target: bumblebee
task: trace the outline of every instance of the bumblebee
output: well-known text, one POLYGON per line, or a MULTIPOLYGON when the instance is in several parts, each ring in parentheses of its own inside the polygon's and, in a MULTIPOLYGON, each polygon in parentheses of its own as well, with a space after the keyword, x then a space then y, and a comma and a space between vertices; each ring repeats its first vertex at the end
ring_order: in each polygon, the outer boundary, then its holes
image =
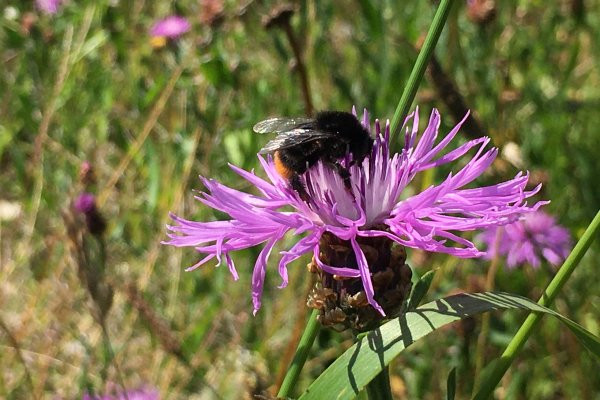
POLYGON ((347 189, 351 190, 350 174, 347 168, 341 164, 340 160, 348 154, 353 155, 348 167, 361 162, 372 151, 373 141, 368 132, 353 114, 339 111, 323 111, 318 113, 315 118, 271 118, 257 123, 253 128, 254 132, 262 134, 267 133, 277 133, 276 137, 270 141, 261 149, 260 154, 272 154, 277 172, 284 178, 288 180, 292 188, 297 191, 303 200, 307 200, 307 193, 299 177, 320 160, 330 166, 339 173, 347 189))

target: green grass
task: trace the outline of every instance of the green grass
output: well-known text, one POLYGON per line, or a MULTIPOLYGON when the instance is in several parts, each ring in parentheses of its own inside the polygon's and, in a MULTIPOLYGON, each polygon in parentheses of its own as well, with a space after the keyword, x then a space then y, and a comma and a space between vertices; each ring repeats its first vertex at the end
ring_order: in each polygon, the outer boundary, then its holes
MULTIPOLYGON (((85 390, 101 390, 119 378, 103 343, 102 331, 91 315, 91 300, 79 278, 61 213, 84 187, 78 176, 81 162, 91 161, 97 182, 88 188, 100 196, 102 213, 108 221, 106 274, 115 287, 114 301, 106 322, 121 375, 127 386, 156 385, 164 398, 217 398, 236 399, 269 390, 273 394, 286 366, 281 354, 292 354, 307 311, 304 304, 310 278, 301 259, 290 268, 290 286, 281 291, 275 267, 268 271, 262 310, 252 318, 249 277, 258 249, 234 254, 241 280, 233 282, 226 268, 209 265, 189 274, 182 270, 197 260, 195 252, 162 246, 169 210, 199 220, 223 218, 194 201, 192 189, 202 189, 196 175, 212 176, 234 187, 249 190, 226 165, 229 161, 248 169, 257 167, 255 155, 263 140, 250 132, 251 125, 267 116, 305 114, 300 81, 289 65, 293 55, 283 31, 264 30, 261 20, 274 2, 225 2, 223 20, 212 26, 200 20, 203 11, 198 2, 68 2, 55 17, 42 15, 28 2, 10 0, 0 7, 0 285, 0 398, 79 398, 85 390), (153 49, 147 31, 155 20, 174 11, 190 17, 194 28, 175 45, 153 49), (135 283, 152 312, 163 317, 189 363, 168 352, 152 324, 144 320, 126 293, 125 283, 135 283), (33 15, 34 21, 27 32, 22 24, 33 15), (15 218, 6 211, 12 207, 21 210, 15 218)), ((435 52, 440 64, 454 81, 497 147, 514 141, 522 151, 523 165, 518 168, 502 156, 494 163, 492 172, 477 183, 485 184, 512 177, 520 167, 531 171, 532 181, 545 183, 539 198, 553 200, 547 208, 578 238, 596 213, 600 200, 598 151, 600 144, 599 10, 597 1, 588 1, 581 15, 570 7, 577 2, 498 2, 495 20, 480 25, 468 19, 464 3, 454 8, 435 52)), ((315 109, 368 108, 372 116, 390 120, 416 57, 415 43, 426 33, 435 9, 429 2, 300 2, 292 23, 303 48, 315 109)), ((456 325, 417 344, 393 362, 390 372, 395 398, 437 399, 445 396, 447 374, 457 366, 457 399, 470 396, 477 358, 488 361, 500 354, 523 321, 523 314, 493 314, 484 350, 475 351, 481 323, 456 325)), ((600 398, 600 377, 590 373, 599 366, 560 324, 546 318, 497 389, 499 399, 600 398)), ((594 244, 558 298, 554 308, 599 335, 600 297, 596 282, 599 245, 594 244)), ((437 298, 456 290, 481 291, 489 265, 483 260, 461 260, 409 251, 409 263, 421 273, 440 267, 428 297, 437 298)), ((351 344, 351 336, 322 330, 305 368, 296 395, 351 344)), ((552 276, 551 268, 507 270, 500 265, 494 288, 537 299, 552 276)), ((440 107, 444 132, 456 123, 430 80, 424 80, 416 96, 423 114, 440 107)), ((449 172, 441 169, 431 179, 437 181, 449 172)))

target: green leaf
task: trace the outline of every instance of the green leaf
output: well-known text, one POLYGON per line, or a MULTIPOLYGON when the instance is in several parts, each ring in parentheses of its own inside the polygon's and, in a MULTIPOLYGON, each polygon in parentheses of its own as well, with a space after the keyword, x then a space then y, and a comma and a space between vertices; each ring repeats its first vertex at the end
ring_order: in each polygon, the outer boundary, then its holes
POLYGON ((407 307, 408 310, 413 310, 418 307, 424 297, 427 293, 429 289, 435 275, 436 270, 431 270, 422 275, 414 285, 408 300, 407 307))
POLYGON ((74 62, 77 62, 84 58, 89 54, 94 52, 104 45, 108 38, 108 34, 105 31, 101 30, 94 35, 86 41, 83 45, 74 62))
POLYGON ((233 130, 223 137, 223 145, 227 154, 227 160, 235 165, 241 166, 245 166, 251 155, 255 156, 255 151, 251 151, 252 145, 253 134, 248 128, 243 130, 233 130))
POLYGON ((455 399, 456 389, 456 367, 451 370, 447 379, 447 400, 453 400, 455 399))
POLYGON ((228 66, 220 55, 216 55, 215 57, 211 58, 200 64, 200 68, 203 73, 205 78, 212 84, 216 87, 229 86, 233 84, 234 80, 233 75, 228 66))
POLYGON ((329 398, 336 393, 336 399, 352 399, 386 366, 407 347, 435 330, 452 322, 474 315, 489 311, 511 309, 519 309, 548 314, 557 318, 573 332, 584 346, 594 354, 600 358, 600 339, 592 334, 576 323, 556 312, 517 295, 504 293, 484 292, 486 293, 459 294, 430 302, 384 324, 377 329, 370 332, 344 353, 317 378, 300 398, 304 400, 329 398))

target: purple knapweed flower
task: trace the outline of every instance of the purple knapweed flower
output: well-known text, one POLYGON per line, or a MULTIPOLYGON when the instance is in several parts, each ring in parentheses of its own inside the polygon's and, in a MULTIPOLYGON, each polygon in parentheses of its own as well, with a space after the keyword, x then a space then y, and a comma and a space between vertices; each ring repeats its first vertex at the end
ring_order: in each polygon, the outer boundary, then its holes
POLYGON ((77 197, 73 203, 73 206, 75 209, 77 211, 84 214, 91 212, 96 208, 96 200, 94 195, 90 193, 84 192, 77 197))
POLYGON ((568 230, 556 223, 555 218, 541 211, 526 214, 523 218, 505 226, 489 228, 480 235, 480 239, 486 244, 488 249, 486 258, 490 259, 497 255, 506 256, 507 267, 511 268, 528 263, 535 268, 539 268, 542 257, 552 264, 557 265, 566 258, 572 247, 571 237, 568 230))
POLYGON ((169 16, 155 23, 152 27, 150 31, 150 35, 154 37, 163 37, 173 39, 177 38, 190 30, 191 26, 187 19, 183 17, 179 16, 169 16))
POLYGON ((36 0, 35 3, 37 8, 45 13, 50 14, 52 15, 57 13, 60 6, 63 0, 36 0))
POLYGON ((72 205, 75 211, 84 215, 88 229, 93 235, 99 235, 103 234, 106 228, 106 222, 96 206, 96 197, 90 193, 84 192, 77 196, 72 205))
MULTIPOLYGON (((397 154, 390 154, 390 133, 389 120, 382 133, 379 121, 375 121, 375 135, 372 153, 361 164, 350 166, 352 189, 350 194, 337 172, 320 162, 307 171, 302 178, 310 200, 304 201, 276 171, 272 158, 257 156, 268 180, 232 165, 232 169, 256 188, 260 194, 245 193, 226 186, 212 179, 200 178, 208 190, 195 198, 208 206, 228 214, 231 218, 225 221, 197 222, 170 215, 176 224, 168 227, 170 239, 164 243, 176 246, 191 246, 207 256, 187 270, 193 270, 215 257, 219 263, 224 259, 235 280, 239 278, 230 252, 266 243, 255 263, 252 279, 252 293, 254 313, 259 309, 268 259, 276 243, 289 232, 299 238, 290 249, 281 252, 278 268, 282 281, 280 289, 288 284, 287 265, 306 253, 312 253, 316 264, 327 273, 343 277, 360 278, 369 303, 383 315, 383 310, 375 300, 369 267, 363 252, 357 241, 358 237, 386 237, 403 246, 444 253, 466 258, 484 255, 470 240, 457 236, 455 232, 468 231, 509 223, 518 215, 536 210, 544 201, 529 207, 525 200, 539 191, 539 186, 530 192, 525 190, 529 174, 519 173, 511 180, 490 186, 474 188, 464 188, 484 172, 496 157, 497 149, 484 150, 491 139, 484 137, 472 140, 443 155, 437 156, 456 135, 467 116, 434 147, 440 124, 440 114, 434 109, 424 132, 417 141, 419 119, 418 109, 405 119, 406 130, 403 150, 397 154), (319 258, 319 241, 325 231, 351 243, 359 269, 325 265, 319 258), (407 195, 406 187, 419 172, 457 160, 472 148, 477 149, 470 161, 455 173, 451 173, 438 185, 433 185, 416 195, 407 195), (412 129, 406 126, 412 118, 412 129)), ((362 124, 371 131, 368 115, 365 109, 362 124)), ((349 166, 350 159, 341 162, 349 166)))
POLYGON ((84 394, 81 400, 159 400, 159 394, 157 390, 153 388, 146 387, 142 387, 137 389, 124 391, 120 390, 112 390, 113 394, 96 395, 84 394))

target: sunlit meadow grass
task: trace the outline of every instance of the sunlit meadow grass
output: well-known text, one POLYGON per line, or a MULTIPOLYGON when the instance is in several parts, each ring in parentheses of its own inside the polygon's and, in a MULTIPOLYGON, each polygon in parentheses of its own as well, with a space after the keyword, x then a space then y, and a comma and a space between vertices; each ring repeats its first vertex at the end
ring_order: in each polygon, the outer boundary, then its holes
MULTIPOLYGON (((279 292, 277 274, 268 274, 261 311, 253 318, 249 295, 251 270, 260 248, 235 255, 240 280, 234 284, 225 266, 214 269, 212 263, 190 274, 182 270, 198 260, 192 253, 161 246, 169 211, 204 220, 223 218, 193 201, 192 190, 201 188, 197 175, 210 176, 241 190, 251 190, 227 168, 228 161, 246 169, 257 167, 256 153, 265 143, 250 131, 254 123, 272 115, 303 115, 309 106, 290 41, 281 27, 266 30, 263 24, 275 2, 194 1, 166 2, 65 1, 54 15, 41 12, 31 2, 9 1, 0 5, 0 347, 0 397, 10 399, 35 398, 76 398, 123 383, 130 389, 145 386, 156 387, 164 398, 246 399, 257 393, 276 393, 305 322, 307 293, 312 283, 303 258, 290 266, 290 285, 279 292), (112 305, 105 321, 114 361, 92 310, 95 305, 79 277, 63 215, 83 190, 96 193, 98 208, 106 220, 106 279, 115 289, 112 305), (192 29, 176 40, 152 41, 150 29, 157 20, 172 14, 188 17, 192 29), (85 160, 92 166, 95 180, 83 180, 80 169, 85 160)), ((556 3, 496 3, 494 15, 485 17, 461 2, 452 10, 435 56, 447 79, 453 81, 484 132, 466 131, 462 142, 485 132, 502 151, 488 176, 477 182, 484 185, 512 178, 519 169, 529 169, 533 184, 544 183, 540 198, 553 200, 546 209, 578 239, 600 205, 598 150, 600 146, 599 2, 567 1, 556 3)), ((291 21, 309 85, 309 98, 316 109, 368 108, 373 115, 391 117, 435 8, 428 2, 299 2, 291 21)), ((392 390, 397 399, 437 399, 444 396, 448 370, 457 366, 459 398, 467 398, 479 369, 501 352, 524 319, 523 313, 491 314, 482 338, 480 318, 457 324, 421 342, 391 363, 392 390)), ((558 323, 547 318, 496 391, 499 399, 600 399, 600 376, 589 373, 599 366, 558 323)), ((408 262, 419 274, 439 268, 428 297, 435 298, 459 291, 503 290, 537 299, 552 275, 555 267, 505 269, 502 259, 493 269, 487 260, 461 260, 409 250, 408 262)), ((597 283, 598 244, 592 247, 555 303, 555 309, 599 335, 600 299, 597 283)), ((296 394, 352 343, 352 336, 320 332, 296 394)), ((452 101, 438 71, 431 71, 415 98, 426 115, 435 106, 446 116, 441 129, 446 132, 455 124, 452 101)), ((449 171, 442 169, 415 182, 423 188, 444 178, 449 171)))

